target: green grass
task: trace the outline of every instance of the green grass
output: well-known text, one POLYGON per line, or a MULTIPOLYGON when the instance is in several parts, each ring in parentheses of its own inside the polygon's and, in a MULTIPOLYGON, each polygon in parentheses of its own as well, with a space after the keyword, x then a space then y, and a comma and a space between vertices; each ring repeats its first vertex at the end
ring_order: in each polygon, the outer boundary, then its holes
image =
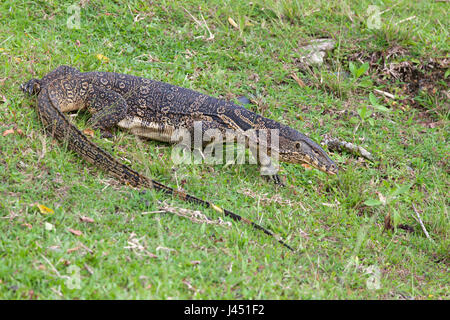
MULTIPOLYGON (((3 1, 0 5, 0 240, 0 299, 94 299, 98 298, 203 299, 449 299, 449 230, 448 197, 449 192, 448 103, 437 95, 418 92, 415 104, 403 99, 400 83, 379 84, 373 67, 360 77, 354 77, 349 70, 350 55, 361 52, 369 54, 398 46, 409 49, 404 59, 419 61, 448 57, 448 3, 430 1, 334 1, 306 2, 282 0, 232 1, 133 1, 123 2, 89 1, 81 11, 80 29, 67 28, 68 8, 73 2, 51 1, 3 1), (377 160, 372 164, 347 153, 329 152, 341 169, 340 179, 298 165, 282 164, 287 187, 278 189, 260 178, 256 165, 174 165, 170 159, 172 147, 154 142, 142 142, 125 132, 117 131, 113 141, 94 138, 95 142, 118 157, 128 159, 134 169, 174 187, 182 184, 185 190, 260 223, 282 236, 297 252, 289 252, 271 238, 243 224, 233 222, 231 227, 198 224, 168 213, 141 214, 159 210, 158 199, 174 206, 198 210, 215 219, 220 216, 213 211, 172 199, 152 191, 145 193, 122 185, 45 135, 33 107, 36 99, 26 98, 18 86, 32 77, 39 78, 61 64, 73 65, 83 71, 101 70, 133 74, 190 88, 213 96, 232 99, 241 95, 252 96, 260 102, 251 109, 297 129, 319 142, 325 134, 358 144, 371 151, 377 160), (331 37, 337 41, 337 48, 329 53, 324 66, 306 71, 299 68, 299 46, 317 37, 331 37), (367 6, 373 4, 383 12, 379 29, 367 28, 367 6), (373 107, 368 96, 377 89, 397 94, 395 101, 376 94, 379 103, 390 109, 387 113, 373 107), (384 217, 390 213, 394 224, 413 226, 414 233, 399 228, 384 231, 384 217), (414 217, 413 204, 419 212, 432 241, 427 238, 414 217), (52 214, 41 214, 34 203, 42 204, 54 210, 52 214), (307 84, 301 88, 290 75, 294 72, 307 84), (142 249, 129 249, 132 239, 138 239, 142 249), (386 206, 375 202, 381 195, 389 198, 386 206), (348 78, 332 77, 340 70, 350 74, 348 78), (284 203, 262 201, 275 195, 284 203), (98 53, 110 58, 108 64, 97 59, 98 53), (92 217, 94 223, 82 222, 80 216, 92 217), (69 232, 68 227, 83 232, 80 237, 69 232), (229 16, 239 25, 239 31, 228 22, 229 16), (17 129, 13 134, 2 135, 8 129, 17 129), (79 289, 70 286, 79 278, 79 289), (246 195, 244 190, 252 190, 254 197, 246 195)), ((84 129, 86 117, 75 120, 84 129)), ((443 79, 441 84, 448 93, 448 79, 443 79)))

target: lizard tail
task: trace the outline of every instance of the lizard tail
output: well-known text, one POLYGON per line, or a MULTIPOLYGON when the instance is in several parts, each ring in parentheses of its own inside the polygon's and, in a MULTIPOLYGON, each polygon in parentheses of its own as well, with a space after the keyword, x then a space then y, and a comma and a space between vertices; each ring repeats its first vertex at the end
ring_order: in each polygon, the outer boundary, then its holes
POLYGON ((49 95, 48 87, 43 87, 39 93, 37 109, 39 117, 47 133, 53 137, 68 144, 69 149, 75 152, 88 162, 92 163, 126 183, 136 187, 143 187, 152 188, 170 195, 179 197, 180 199, 212 208, 217 211, 228 216, 237 221, 241 221, 250 225, 254 228, 260 230, 276 239, 283 245, 293 251, 293 249, 285 243, 275 234, 263 227, 230 211, 221 208, 211 203, 174 189, 154 180, 148 178, 140 174, 126 165, 119 162, 114 157, 91 141, 79 130, 71 123, 67 119, 60 109, 54 105, 49 95))
POLYGON ((248 219, 243 217, 228 210, 222 208, 212 203, 198 198, 185 193, 178 190, 173 189, 162 184, 154 180, 151 180, 154 188, 167 194, 178 197, 185 201, 191 202, 197 204, 214 209, 214 210, 231 218, 236 221, 240 221, 250 225, 254 228, 262 231, 266 234, 274 238, 281 244, 293 252, 295 250, 287 244, 277 235, 265 228, 248 219))

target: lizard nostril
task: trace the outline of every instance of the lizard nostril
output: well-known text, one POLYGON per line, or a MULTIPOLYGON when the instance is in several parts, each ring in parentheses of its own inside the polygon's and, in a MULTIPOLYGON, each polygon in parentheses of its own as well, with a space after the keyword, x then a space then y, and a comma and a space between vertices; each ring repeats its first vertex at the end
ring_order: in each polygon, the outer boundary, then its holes
POLYGON ((334 164, 330 164, 329 168, 328 168, 330 172, 337 173, 338 171, 338 169, 336 165, 334 164))

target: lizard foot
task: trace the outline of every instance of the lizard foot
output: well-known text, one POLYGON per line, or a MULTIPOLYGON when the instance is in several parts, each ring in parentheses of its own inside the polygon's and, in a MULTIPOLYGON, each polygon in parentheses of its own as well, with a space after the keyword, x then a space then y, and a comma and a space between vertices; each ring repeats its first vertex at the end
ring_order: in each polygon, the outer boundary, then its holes
POLYGON ((101 130, 101 135, 100 133, 101 138, 113 138, 113 134, 109 131, 105 130, 101 130))
POLYGON ((278 174, 273 174, 275 175, 263 175, 263 176, 266 180, 275 184, 276 186, 285 187, 285 185, 282 181, 282 180, 278 174))
MULTIPOLYGON (((93 130, 99 130, 100 132, 100 137, 103 138, 113 138, 113 135, 110 130, 112 129, 108 128, 107 129, 94 125, 92 127, 93 130)), ((89 125, 89 122, 88 123, 89 125)))

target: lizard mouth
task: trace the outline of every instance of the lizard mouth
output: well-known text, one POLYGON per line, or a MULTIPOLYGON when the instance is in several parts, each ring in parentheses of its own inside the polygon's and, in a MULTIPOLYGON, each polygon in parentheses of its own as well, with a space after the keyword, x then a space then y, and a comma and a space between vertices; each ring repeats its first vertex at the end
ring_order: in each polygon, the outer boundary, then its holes
POLYGON ((338 175, 339 170, 336 164, 330 160, 325 163, 321 163, 318 159, 314 158, 307 154, 303 155, 297 154, 294 158, 290 153, 285 154, 281 152, 279 155, 282 162, 302 164, 305 164, 310 166, 321 171, 331 175, 338 175))
POLYGON ((312 162, 301 162, 303 163, 311 166, 321 171, 331 175, 337 175, 339 171, 338 167, 333 163, 327 164, 323 164, 315 163, 314 161, 312 162))
POLYGON ((337 175, 339 171, 339 170, 336 164, 332 163, 327 166, 324 166, 320 169, 323 171, 329 174, 333 175, 337 175))
POLYGON ((318 159, 312 159, 306 155, 305 159, 310 161, 305 161, 306 164, 310 165, 319 170, 328 174, 333 175, 337 175, 339 170, 336 164, 330 160, 325 163, 320 163, 318 159))

